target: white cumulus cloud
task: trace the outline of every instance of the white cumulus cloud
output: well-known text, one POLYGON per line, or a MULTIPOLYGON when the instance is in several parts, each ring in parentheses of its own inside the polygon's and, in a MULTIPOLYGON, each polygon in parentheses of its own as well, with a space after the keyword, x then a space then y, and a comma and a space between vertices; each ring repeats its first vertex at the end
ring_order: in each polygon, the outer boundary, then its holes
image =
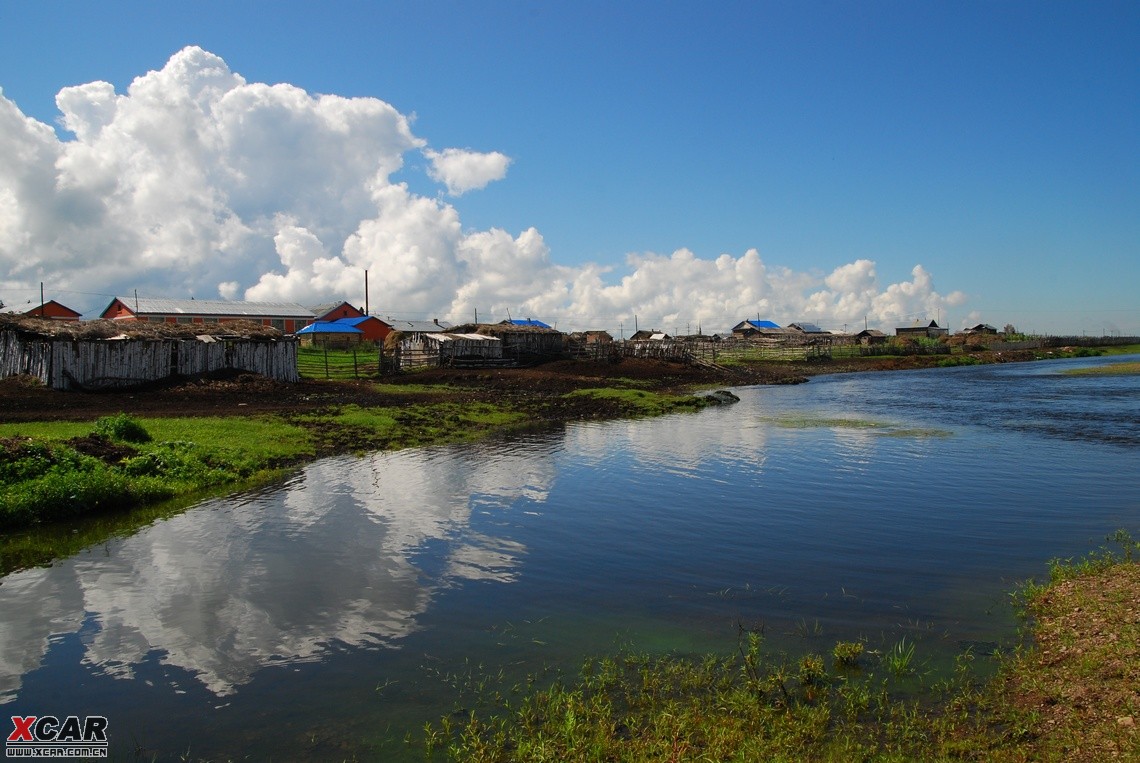
POLYGON ((431 163, 429 175, 432 179, 445 185, 450 195, 458 196, 470 191, 484 188, 491 182, 503 179, 511 162, 510 158, 499 152, 480 153, 466 149, 449 148, 439 152, 428 149, 423 152, 431 163))
POLYGON ((249 83, 218 56, 194 46, 175 53, 162 68, 137 77, 122 94, 106 81, 66 87, 56 95, 64 138, 0 94, 0 274, 0 299, 15 305, 8 290, 32 292, 43 280, 58 297, 72 292, 237 299, 315 303, 338 299, 364 304, 364 271, 369 271, 369 299, 375 313, 411 318, 442 317, 456 322, 513 316, 541 318, 567 329, 651 326, 666 330, 723 331, 740 320, 758 315, 783 323, 807 319, 831 329, 868 320, 888 327, 911 316, 935 314, 965 302, 962 293, 939 294, 925 268, 916 265, 909 281, 881 284, 872 261, 861 258, 823 275, 770 265, 757 250, 701 256, 683 247, 669 254, 645 252, 628 255, 621 273, 607 264, 561 265, 535 227, 518 232, 464 229, 457 208, 440 198, 417 194, 392 176, 405 169, 406 154, 428 158, 427 176, 456 197, 504 178, 512 159, 502 153, 450 148, 435 150, 411 131, 411 120, 383 100, 311 94, 290 84, 249 83))

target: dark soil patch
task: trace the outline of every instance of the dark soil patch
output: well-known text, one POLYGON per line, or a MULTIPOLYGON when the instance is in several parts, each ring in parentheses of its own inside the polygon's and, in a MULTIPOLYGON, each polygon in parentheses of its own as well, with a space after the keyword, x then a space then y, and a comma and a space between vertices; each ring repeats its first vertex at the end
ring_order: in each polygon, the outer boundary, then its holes
POLYGON ((129 445, 114 442, 108 438, 95 434, 92 434, 67 440, 66 444, 81 454, 97 458, 111 465, 116 464, 127 458, 137 455, 138 451, 129 445))

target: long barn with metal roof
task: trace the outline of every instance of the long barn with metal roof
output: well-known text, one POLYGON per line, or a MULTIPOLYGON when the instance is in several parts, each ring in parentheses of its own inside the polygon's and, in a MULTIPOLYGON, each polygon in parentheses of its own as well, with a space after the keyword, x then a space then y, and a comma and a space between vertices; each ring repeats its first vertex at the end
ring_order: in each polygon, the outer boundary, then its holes
POLYGON ((186 324, 217 323, 240 320, 251 320, 290 334, 314 322, 315 316, 311 310, 296 303, 254 302, 219 300, 175 299, 115 297, 101 314, 101 318, 115 320, 130 320, 186 324))

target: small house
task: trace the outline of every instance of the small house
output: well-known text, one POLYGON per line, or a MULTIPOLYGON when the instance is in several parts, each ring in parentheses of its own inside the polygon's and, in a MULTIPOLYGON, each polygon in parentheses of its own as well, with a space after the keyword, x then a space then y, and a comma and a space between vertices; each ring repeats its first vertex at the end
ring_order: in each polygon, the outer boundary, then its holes
POLYGON ((866 346, 884 344, 888 342, 888 336, 882 331, 875 329, 866 329, 854 335, 858 344, 866 346))
POLYGON ((331 322, 345 318, 358 318, 365 317, 364 311, 344 301, 330 302, 317 305, 308 308, 312 314, 314 321, 325 322, 331 322))
POLYGON ((550 325, 536 319, 509 319, 501 322, 500 325, 517 326, 527 326, 548 329, 553 329, 550 325))
POLYGON ((804 336, 803 332, 795 328, 784 328, 771 321, 765 320, 745 320, 733 327, 732 332, 733 337, 739 339, 764 340, 783 342, 787 342, 794 339, 802 339, 804 336))
POLYGON ((423 320, 405 320, 388 317, 381 320, 388 326, 388 333, 395 332, 407 334, 443 333, 449 331, 451 327, 445 322, 441 322, 437 319, 429 321, 423 320))
POLYGON ((79 321, 81 317, 80 313, 54 300, 50 300, 22 314, 24 317, 43 318, 52 320, 69 321, 79 321))
POLYGON ((339 324, 350 326, 359 330, 362 334, 361 340, 376 343, 383 342, 392 329, 390 325, 373 316, 361 316, 340 318, 332 322, 339 324))
POLYGON ((338 321, 332 322, 319 321, 304 327, 295 333, 303 346, 344 347, 349 347, 362 341, 364 334, 359 328, 338 321))
POLYGON ((996 327, 986 324, 978 324, 974 326, 966 329, 962 333, 969 335, 995 335, 999 333, 996 327))
POLYGON ((914 325, 906 327, 896 327, 896 336, 900 338, 912 338, 910 339, 923 338, 936 339, 944 336, 948 336, 949 332, 947 328, 939 327, 937 323, 932 320, 927 324, 917 323, 914 325))
POLYGON ((788 328, 797 330, 805 334, 814 335, 826 335, 830 333, 813 323, 805 322, 795 323, 789 324, 788 328))
POLYGON ((582 332, 576 332, 572 336, 575 340, 587 345, 608 344, 612 344, 614 340, 611 334, 603 330, 590 330, 582 332))

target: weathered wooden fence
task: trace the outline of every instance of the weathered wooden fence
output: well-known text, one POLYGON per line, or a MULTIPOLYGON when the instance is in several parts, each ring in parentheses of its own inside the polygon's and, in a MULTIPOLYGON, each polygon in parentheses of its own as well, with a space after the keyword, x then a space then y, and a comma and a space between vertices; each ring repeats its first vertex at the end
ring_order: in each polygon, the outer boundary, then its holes
POLYGON ((441 333, 412 335, 402 340, 397 349, 397 363, 400 370, 440 366, 460 366, 473 367, 515 365, 515 358, 504 357, 504 343, 498 338, 472 333, 441 333))
POLYGON ((829 342, 813 341, 793 344, 786 342, 735 339, 715 341, 706 341, 686 339, 624 341, 620 345, 620 353, 627 357, 650 358, 687 363, 718 364, 756 360, 805 360, 818 357, 829 357, 834 353, 851 351, 857 354, 858 349, 834 346, 829 342))
POLYGON ((589 342, 573 339, 566 341, 565 353, 572 359, 599 362, 614 362, 622 358, 622 344, 615 342, 589 342))
POLYGON ((45 385, 58 389, 96 389, 132 386, 178 376, 197 376, 225 370, 245 371, 288 382, 297 381, 296 341, 289 339, 270 340, 210 338, 206 340, 194 339, 75 339, 37 336, 14 331, 0 332, 0 376, 29 375, 40 379, 45 385))

